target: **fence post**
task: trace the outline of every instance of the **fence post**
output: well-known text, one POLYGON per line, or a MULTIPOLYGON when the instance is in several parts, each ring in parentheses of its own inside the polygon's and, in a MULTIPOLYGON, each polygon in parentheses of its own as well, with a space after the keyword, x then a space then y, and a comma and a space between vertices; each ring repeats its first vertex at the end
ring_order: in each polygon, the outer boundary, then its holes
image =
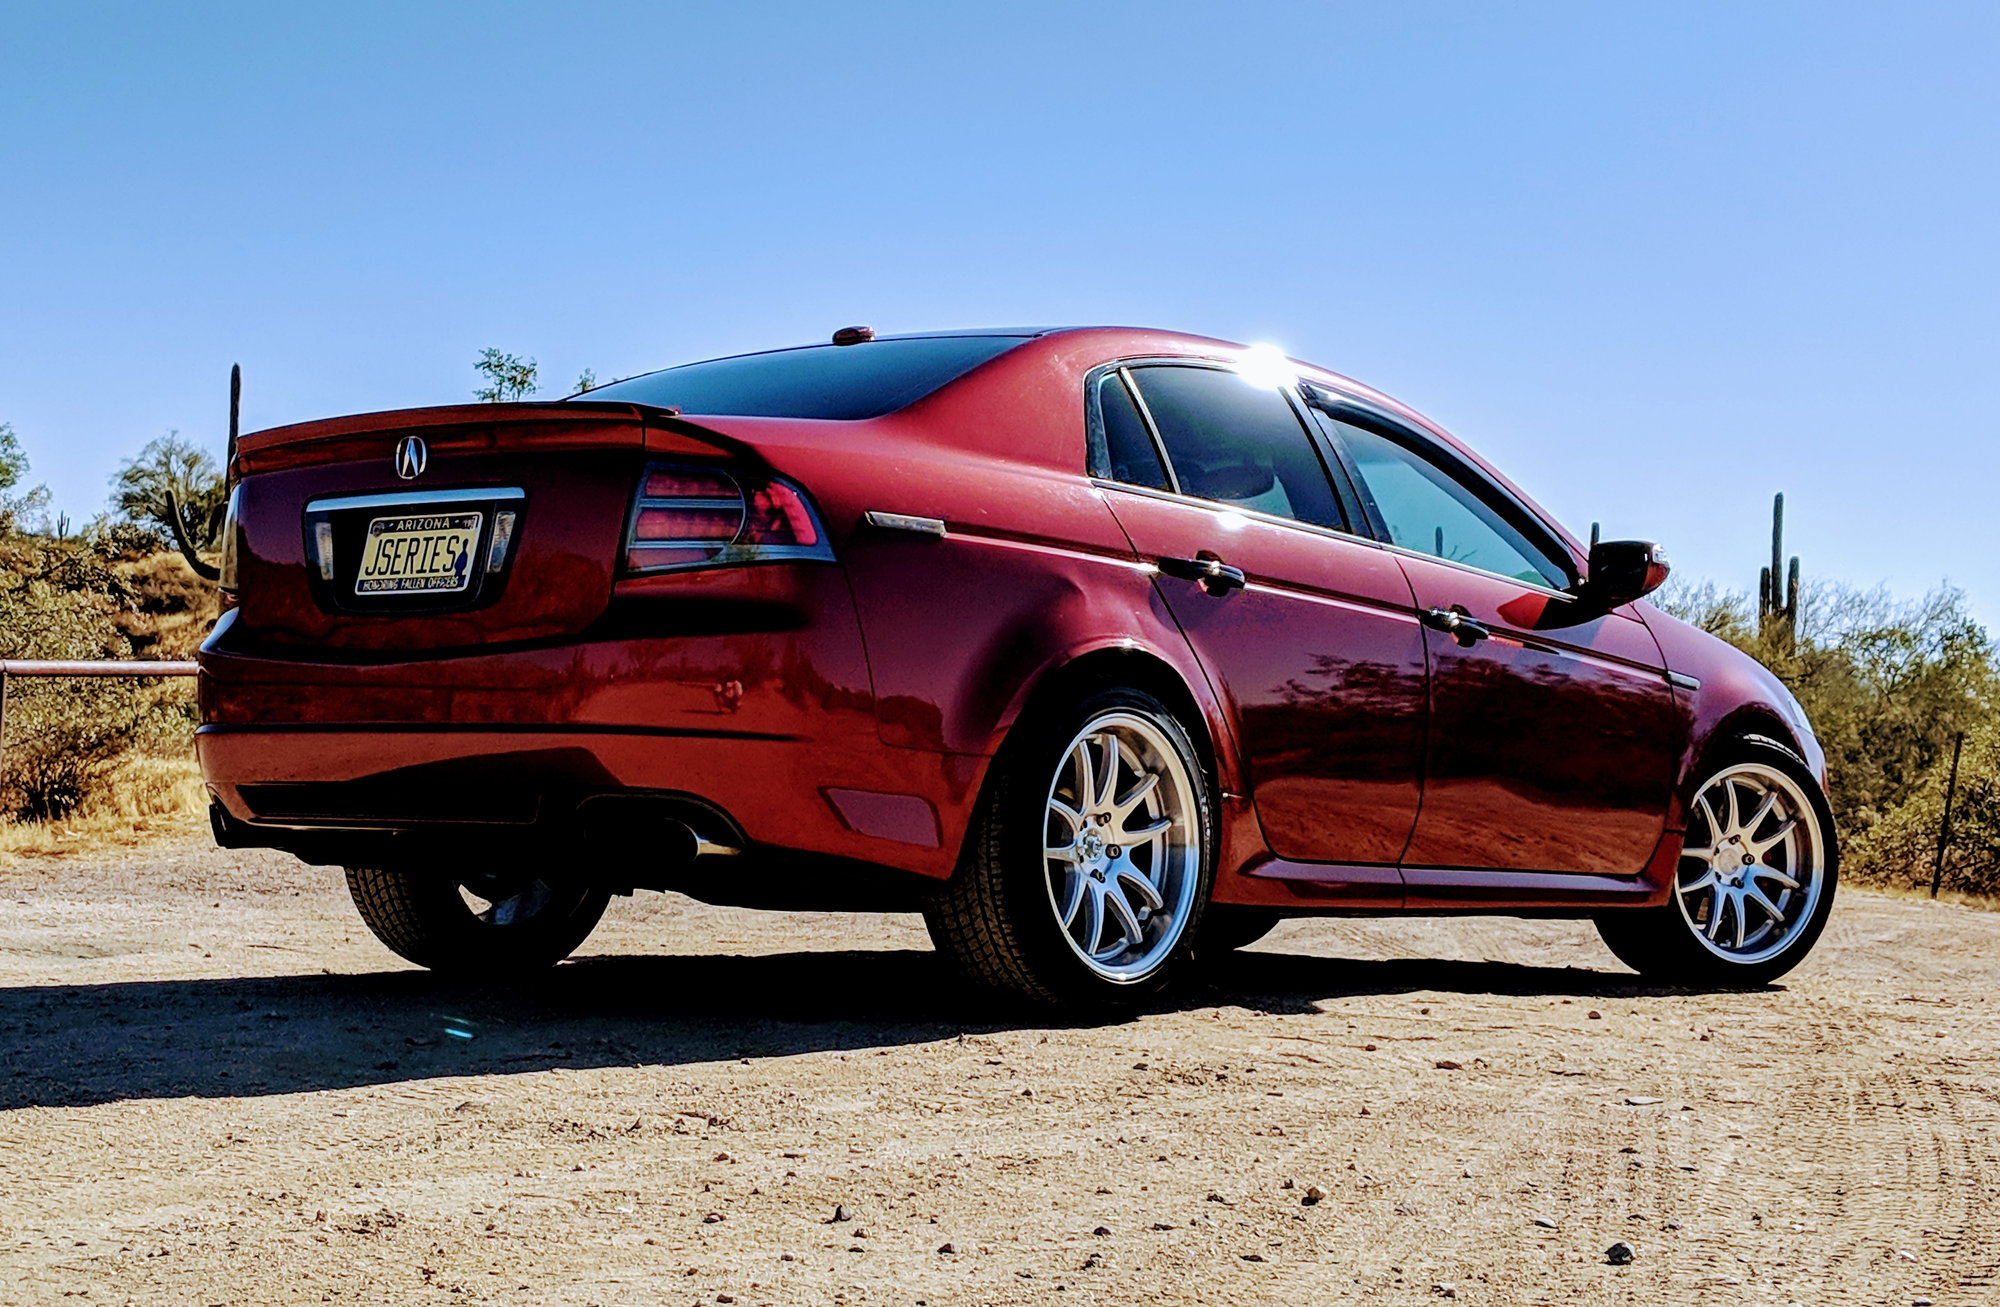
POLYGON ((1951 815, 1964 736, 1961 730, 1955 737, 1953 756, 1942 813, 1937 847, 1935 855, 1930 897, 1935 899, 1939 892, 1943 863, 1949 842, 1951 815))

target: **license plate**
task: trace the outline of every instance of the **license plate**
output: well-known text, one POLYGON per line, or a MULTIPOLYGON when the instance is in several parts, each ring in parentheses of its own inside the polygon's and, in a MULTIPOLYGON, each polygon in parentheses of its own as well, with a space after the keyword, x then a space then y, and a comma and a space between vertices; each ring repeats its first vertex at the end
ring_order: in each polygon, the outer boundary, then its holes
POLYGON ((357 595, 412 593, 451 593, 465 590, 470 582, 474 553, 483 523, 482 513, 382 517, 370 521, 355 589, 357 595))

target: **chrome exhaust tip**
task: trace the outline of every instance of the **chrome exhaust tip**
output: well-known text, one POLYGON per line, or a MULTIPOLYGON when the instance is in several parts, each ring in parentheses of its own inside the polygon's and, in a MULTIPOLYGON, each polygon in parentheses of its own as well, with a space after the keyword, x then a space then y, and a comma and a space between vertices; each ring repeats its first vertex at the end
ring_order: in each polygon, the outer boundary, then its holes
POLYGON ((670 819, 662 823, 660 836, 666 860, 673 867, 684 866, 704 857, 733 856, 743 852, 739 846, 707 838, 688 822, 676 819, 670 819))

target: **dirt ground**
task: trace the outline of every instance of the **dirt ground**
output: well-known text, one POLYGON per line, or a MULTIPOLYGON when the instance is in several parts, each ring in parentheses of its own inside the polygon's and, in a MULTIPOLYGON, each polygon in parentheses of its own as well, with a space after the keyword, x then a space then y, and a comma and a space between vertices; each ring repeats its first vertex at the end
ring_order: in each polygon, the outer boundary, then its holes
POLYGON ((138 851, 20 862, 0 870, 0 1301, 31 1303, 1013 1304, 1492 1303, 1996 1303, 2000 1279, 2000 914, 1847 893, 1815 958, 1778 988, 1736 996, 1642 989, 1579 923, 1425 919, 1292 922, 1165 1008, 1122 1023, 1060 1028, 1000 1017, 952 989, 916 918, 749 914, 656 895, 620 901, 577 961, 517 990, 453 988, 402 966, 355 919, 336 873, 181 839, 138 851), (1629 1266, 1606 1261, 1614 1240, 1634 1248, 1629 1266))

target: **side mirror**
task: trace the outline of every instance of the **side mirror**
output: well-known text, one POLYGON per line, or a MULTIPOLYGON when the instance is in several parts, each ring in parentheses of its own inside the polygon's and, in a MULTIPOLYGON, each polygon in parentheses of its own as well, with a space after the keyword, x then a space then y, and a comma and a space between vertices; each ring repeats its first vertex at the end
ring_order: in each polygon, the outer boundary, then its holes
POLYGON ((1588 563, 1588 575, 1574 591, 1579 599, 1595 607, 1608 611, 1649 594, 1659 588, 1669 576, 1670 567, 1664 547, 1651 542, 1637 541, 1603 541, 1591 546, 1588 563))

